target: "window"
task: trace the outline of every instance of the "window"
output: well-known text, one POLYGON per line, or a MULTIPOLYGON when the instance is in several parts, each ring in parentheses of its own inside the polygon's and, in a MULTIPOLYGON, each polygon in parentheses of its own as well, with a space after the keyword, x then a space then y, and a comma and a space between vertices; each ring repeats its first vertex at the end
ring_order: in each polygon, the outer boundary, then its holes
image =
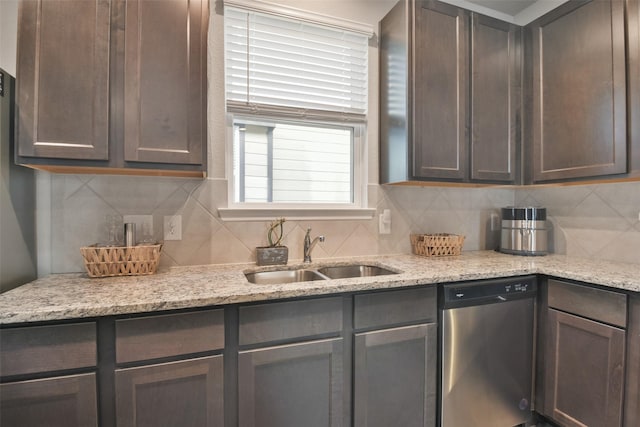
POLYGON ((230 205, 255 207, 300 206, 363 207, 365 179, 363 175, 364 139, 367 106, 368 40, 370 34, 293 18, 226 5, 225 10, 225 67, 226 103, 232 129, 233 169, 230 205))

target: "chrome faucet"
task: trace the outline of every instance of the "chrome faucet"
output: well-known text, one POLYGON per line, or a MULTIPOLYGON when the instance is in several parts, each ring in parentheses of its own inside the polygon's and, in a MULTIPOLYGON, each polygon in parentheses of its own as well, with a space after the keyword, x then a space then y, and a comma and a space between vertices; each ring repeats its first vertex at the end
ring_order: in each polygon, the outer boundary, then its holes
POLYGON ((325 237, 321 235, 316 237, 312 240, 310 236, 311 228, 307 228, 306 234, 304 240, 304 263, 311 263, 311 252, 314 247, 319 241, 324 243, 325 237))

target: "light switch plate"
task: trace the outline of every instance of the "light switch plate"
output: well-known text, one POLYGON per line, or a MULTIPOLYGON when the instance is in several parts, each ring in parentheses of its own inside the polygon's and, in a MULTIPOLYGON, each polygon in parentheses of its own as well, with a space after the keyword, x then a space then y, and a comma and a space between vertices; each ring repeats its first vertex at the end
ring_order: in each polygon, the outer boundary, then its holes
POLYGON ((389 209, 384 209, 382 214, 379 215, 379 234, 390 234, 391 232, 391 213, 389 209))
POLYGON ((172 216, 164 216, 164 240, 182 240, 182 233, 181 229, 182 221, 181 215, 174 215, 172 216))

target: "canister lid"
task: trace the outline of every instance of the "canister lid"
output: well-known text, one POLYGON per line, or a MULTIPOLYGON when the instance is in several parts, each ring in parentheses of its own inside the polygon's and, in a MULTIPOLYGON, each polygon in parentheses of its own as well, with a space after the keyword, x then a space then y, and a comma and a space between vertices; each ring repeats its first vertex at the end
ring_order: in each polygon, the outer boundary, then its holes
POLYGON ((546 208, 538 207, 506 207, 501 209, 502 215, 502 220, 508 220, 512 221, 517 220, 546 221, 546 208))

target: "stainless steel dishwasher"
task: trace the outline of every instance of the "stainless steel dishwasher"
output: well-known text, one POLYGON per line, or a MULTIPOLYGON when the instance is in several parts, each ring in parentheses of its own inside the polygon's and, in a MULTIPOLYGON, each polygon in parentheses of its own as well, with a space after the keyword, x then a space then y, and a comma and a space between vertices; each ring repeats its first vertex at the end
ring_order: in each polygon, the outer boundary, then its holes
POLYGON ((441 387, 440 418, 442 427, 512 427, 529 421, 532 415, 531 408, 533 373, 534 331, 534 311, 537 288, 535 276, 521 277, 445 285, 441 295, 441 387))

